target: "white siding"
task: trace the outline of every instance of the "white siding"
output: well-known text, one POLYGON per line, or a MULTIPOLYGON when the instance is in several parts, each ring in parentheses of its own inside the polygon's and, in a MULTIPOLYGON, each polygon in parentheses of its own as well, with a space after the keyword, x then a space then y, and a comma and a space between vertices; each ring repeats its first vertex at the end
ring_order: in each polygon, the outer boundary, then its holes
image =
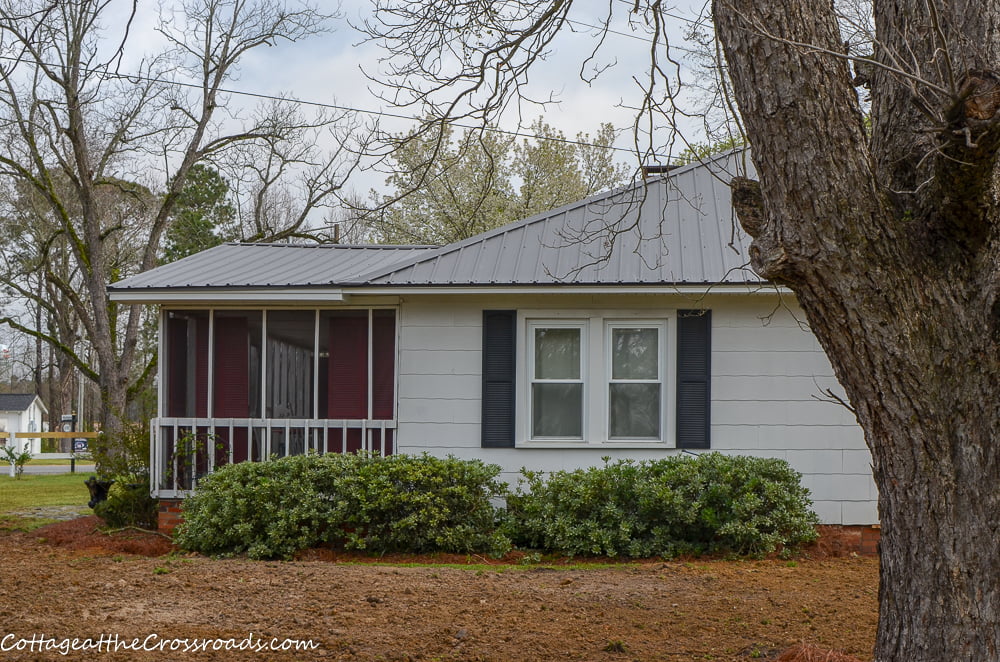
POLYGON ((803 477, 803 483, 811 490, 816 511, 824 522, 838 524, 875 524, 877 493, 871 477, 870 456, 852 413, 823 394, 828 389, 843 396, 829 363, 812 334, 804 326, 802 314, 769 296, 709 296, 700 304, 675 296, 533 296, 523 297, 409 297, 401 304, 398 417, 398 451, 416 453, 426 450, 436 454, 479 459, 502 466, 505 479, 515 484, 521 467, 549 471, 599 465, 603 456, 651 459, 679 452, 673 449, 577 448, 484 449, 480 448, 482 309, 647 309, 658 311, 704 305, 713 310, 712 361, 712 449, 720 452, 786 459, 803 477))

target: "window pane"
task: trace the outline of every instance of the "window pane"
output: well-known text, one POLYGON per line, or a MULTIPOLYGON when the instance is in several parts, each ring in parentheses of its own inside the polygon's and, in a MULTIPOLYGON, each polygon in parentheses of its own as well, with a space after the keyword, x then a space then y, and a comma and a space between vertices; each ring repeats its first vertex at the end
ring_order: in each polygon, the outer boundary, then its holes
POLYGON ((642 379, 655 380, 659 378, 658 369, 658 328, 612 328, 612 379, 642 379))
POLYGON ((532 387, 532 437, 582 438, 583 384, 547 383, 534 383, 532 387))
POLYGON ((581 331, 577 328, 535 328, 535 379, 580 379, 581 340, 581 331))
POLYGON ((638 383, 610 383, 609 438, 660 438, 660 384, 638 383))

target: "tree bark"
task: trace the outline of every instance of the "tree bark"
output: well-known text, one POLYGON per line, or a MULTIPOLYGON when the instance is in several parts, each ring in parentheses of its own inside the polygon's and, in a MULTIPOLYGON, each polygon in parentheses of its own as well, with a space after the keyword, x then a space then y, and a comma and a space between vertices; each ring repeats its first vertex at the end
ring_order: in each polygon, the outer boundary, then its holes
POLYGON ((874 57, 879 66, 873 79, 871 137, 865 130, 831 5, 791 0, 714 0, 714 16, 761 182, 735 181, 738 215, 754 241, 750 255, 757 272, 792 288, 852 402, 872 453, 882 527, 880 613, 875 659, 880 662, 1000 660, 1000 488, 1000 408, 995 404, 1000 385, 1000 254, 997 153, 1000 100, 1000 8, 995 3, 906 0, 875 3, 878 40, 874 57))

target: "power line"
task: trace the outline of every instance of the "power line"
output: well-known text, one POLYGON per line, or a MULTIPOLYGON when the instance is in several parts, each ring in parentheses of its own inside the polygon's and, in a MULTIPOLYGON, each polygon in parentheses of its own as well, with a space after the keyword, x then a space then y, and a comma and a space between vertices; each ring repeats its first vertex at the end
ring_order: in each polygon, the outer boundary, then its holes
MULTIPOLYGON (((230 95, 265 100, 284 102, 381 118, 401 119, 410 122, 419 122, 420 118, 409 115, 382 110, 375 110, 333 103, 227 88, 219 88, 217 92, 230 95)), ((450 126, 472 130, 482 130, 506 136, 552 141, 566 144, 591 147, 633 154, 635 150, 611 145, 599 145, 569 138, 560 138, 504 129, 497 127, 486 127, 456 122, 450 126)), ((87 73, 100 75, 110 79, 147 82, 200 90, 204 88, 200 84, 143 75, 114 72, 97 68, 90 69, 84 68, 87 73)), ((608 26, 598 26, 574 19, 567 19, 567 23, 640 41, 649 44, 650 40, 644 36, 612 29, 608 26)), ((669 12, 662 15, 693 24, 698 22, 669 12)), ((690 54, 699 55, 698 51, 673 45, 671 49, 690 54)), ((0 55, 0 59, 17 63, 24 63, 24 59, 0 55)), ((44 62, 38 64, 51 67, 59 65, 44 62)), ((618 0, 624 4, 629 4, 624 0, 618 0)))
MULTIPOLYGON (((416 122, 420 121, 418 117, 380 110, 373 110, 344 105, 227 88, 218 88, 219 93, 265 100, 278 101, 327 109, 416 122)), ((530 138, 617 151, 633 154, 633 150, 611 145, 602 145, 566 138, 560 138, 504 129, 497 127, 484 127, 456 122, 449 125, 472 130, 480 130, 516 137, 530 138)), ((135 74, 128 74, 96 69, 84 69, 87 73, 96 74, 118 80, 149 82, 201 90, 200 84, 135 74)), ((11 60, 21 62, 25 60, 1 55, 0 60, 11 60)), ((47 66, 52 66, 48 63, 41 63, 47 66)))

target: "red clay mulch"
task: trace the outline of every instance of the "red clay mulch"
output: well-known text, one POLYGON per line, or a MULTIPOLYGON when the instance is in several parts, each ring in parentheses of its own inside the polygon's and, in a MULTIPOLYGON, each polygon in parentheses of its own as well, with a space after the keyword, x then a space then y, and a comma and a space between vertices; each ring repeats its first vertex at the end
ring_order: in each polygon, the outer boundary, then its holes
POLYGON ((92 555, 131 554, 148 557, 160 557, 178 549, 168 538, 158 533, 131 528, 110 532, 102 531, 106 526, 103 520, 96 516, 87 516, 40 527, 29 535, 50 545, 76 551, 85 551, 92 555))
MULTIPOLYGON (((0 619, 6 631, 25 637, 36 631, 63 638, 108 632, 125 637, 244 637, 249 633, 319 642, 307 659, 486 662, 587 660, 606 662, 641 660, 681 662, 698 659, 735 662, 860 662, 871 659, 877 613, 878 562, 845 554, 838 544, 817 545, 799 560, 729 561, 698 559, 615 563, 602 567, 567 559, 544 560, 545 566, 519 564, 526 560, 518 552, 500 560, 469 555, 387 555, 380 558, 328 549, 307 550, 293 562, 256 562, 243 559, 215 560, 195 555, 166 555, 177 548, 159 534, 129 530, 105 534, 97 517, 89 517, 48 525, 30 533, 0 533, 0 549, 6 581, 0 583, 0 619), (402 567, 409 563, 442 565, 402 567)), ((102 660, 176 660, 167 653, 118 652, 99 655, 102 660)), ((206 652, 194 656, 201 660, 244 660, 238 652, 206 652)), ((273 651, 253 659, 301 660, 302 654, 273 651)), ((65 659, 16 652, 3 654, 5 660, 65 659)))

